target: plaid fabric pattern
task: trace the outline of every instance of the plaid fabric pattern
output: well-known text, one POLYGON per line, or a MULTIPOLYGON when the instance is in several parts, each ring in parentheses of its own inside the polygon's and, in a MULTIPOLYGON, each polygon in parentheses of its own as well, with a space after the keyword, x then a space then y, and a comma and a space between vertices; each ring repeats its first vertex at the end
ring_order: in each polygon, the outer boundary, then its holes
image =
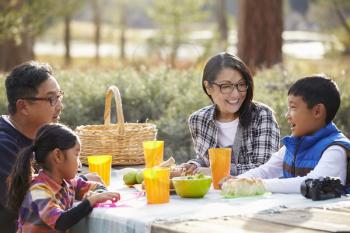
MULTIPOLYGON (((235 140, 241 140, 232 148, 231 167, 231 175, 238 175, 267 162, 271 155, 279 149, 280 135, 279 128, 272 111, 268 106, 258 103, 254 103, 255 106, 252 110, 252 122, 248 127, 244 128, 239 124, 235 140)), ((197 158, 188 162, 193 163, 203 167, 209 167, 208 149, 217 147, 217 137, 218 129, 215 123, 215 105, 211 105, 203 108, 193 113, 188 120, 190 132, 192 137, 197 158)))
POLYGON ((18 228, 17 232, 45 232, 56 233, 61 231, 54 230, 56 223, 62 212, 66 211, 72 207, 75 199, 81 200, 85 193, 98 187, 98 183, 89 181, 85 181, 81 178, 76 177, 75 179, 69 180, 63 180, 62 184, 58 184, 41 170, 38 175, 34 177, 30 188, 23 201, 19 211, 18 228))

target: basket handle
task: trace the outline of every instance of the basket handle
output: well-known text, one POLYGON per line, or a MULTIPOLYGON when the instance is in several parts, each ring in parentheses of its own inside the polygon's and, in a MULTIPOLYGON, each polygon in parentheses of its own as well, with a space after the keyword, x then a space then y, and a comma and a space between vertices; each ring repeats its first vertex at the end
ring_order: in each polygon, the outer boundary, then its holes
POLYGON ((110 125, 111 121, 110 116, 112 94, 114 94, 114 97, 116 105, 116 112, 117 122, 119 125, 119 132, 122 133, 124 132, 124 118, 122 106, 121 96, 119 90, 116 86, 112 85, 113 86, 110 86, 106 92, 105 104, 104 117, 104 125, 110 125))

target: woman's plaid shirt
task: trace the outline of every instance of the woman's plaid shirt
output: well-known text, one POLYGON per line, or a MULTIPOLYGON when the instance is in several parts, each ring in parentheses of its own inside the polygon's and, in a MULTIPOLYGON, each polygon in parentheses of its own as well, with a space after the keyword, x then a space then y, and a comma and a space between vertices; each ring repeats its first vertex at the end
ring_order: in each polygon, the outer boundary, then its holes
MULTIPOLYGON (((232 149, 231 166, 231 175, 238 175, 267 162, 271 155, 279 149, 280 133, 279 128, 272 111, 268 106, 258 103, 254 103, 255 106, 252 110, 252 122, 248 127, 244 128, 239 124, 232 149)), ((194 163, 198 166, 209 167, 208 149, 217 147, 217 140, 218 128, 215 123, 215 105, 211 105, 203 108, 195 112, 190 116, 188 121, 191 135, 194 143, 194 147, 197 158, 188 162, 194 163)))

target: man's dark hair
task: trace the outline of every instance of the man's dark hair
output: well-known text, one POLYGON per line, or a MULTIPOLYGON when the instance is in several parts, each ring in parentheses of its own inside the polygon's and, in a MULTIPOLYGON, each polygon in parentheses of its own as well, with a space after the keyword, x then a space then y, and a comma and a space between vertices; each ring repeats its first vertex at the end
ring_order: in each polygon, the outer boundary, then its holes
POLYGON ((9 73, 9 74, 6 78, 5 84, 8 102, 8 108, 9 114, 15 114, 17 110, 16 107, 16 101, 21 98, 28 97, 34 97, 37 93, 37 88, 53 74, 52 69, 48 64, 44 63, 39 63, 34 61, 30 61, 17 66, 9 73))
POLYGON ((289 88, 288 95, 301 96, 306 103, 309 109, 310 109, 316 105, 321 103, 325 106, 326 110, 326 124, 330 123, 334 118, 339 108, 340 104, 340 95, 339 90, 336 84, 328 75, 324 74, 316 75, 305 77, 297 81, 289 88))

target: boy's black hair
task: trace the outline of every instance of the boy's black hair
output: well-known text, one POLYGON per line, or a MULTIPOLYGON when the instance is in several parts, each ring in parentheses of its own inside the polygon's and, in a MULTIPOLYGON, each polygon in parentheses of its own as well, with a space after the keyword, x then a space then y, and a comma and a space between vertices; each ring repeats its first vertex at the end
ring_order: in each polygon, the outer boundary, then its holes
POLYGON ((326 124, 330 123, 334 118, 339 108, 340 104, 340 94, 337 85, 327 74, 323 74, 316 75, 305 77, 297 81, 290 87, 288 91, 288 95, 301 96, 307 105, 310 109, 316 105, 321 103, 325 106, 326 110, 326 124))
POLYGON ((53 75, 52 68, 48 64, 44 63, 39 63, 35 61, 30 61, 19 65, 14 68, 9 74, 6 79, 5 83, 6 91, 8 102, 8 110, 10 114, 15 114, 17 110, 16 107, 16 101, 21 98, 28 97, 33 97, 37 94, 39 86, 53 75))

